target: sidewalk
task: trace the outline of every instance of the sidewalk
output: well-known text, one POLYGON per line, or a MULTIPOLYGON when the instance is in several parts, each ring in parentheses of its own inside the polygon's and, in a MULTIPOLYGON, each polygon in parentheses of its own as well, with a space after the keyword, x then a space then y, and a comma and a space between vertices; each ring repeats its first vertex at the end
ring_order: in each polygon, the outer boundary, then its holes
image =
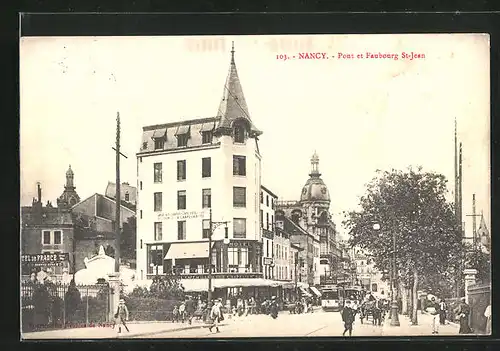
POLYGON ((417 319, 418 321, 418 325, 412 325, 410 320, 407 316, 399 315, 400 327, 390 326, 390 319, 386 319, 381 330, 381 335, 386 336, 442 336, 444 335, 449 336, 453 335, 457 337, 459 328, 457 324, 453 323, 443 325, 439 325, 438 334, 432 334, 432 324, 433 316, 426 313, 422 314, 419 310, 417 319))
MULTIPOLYGON (((122 333, 118 335, 118 328, 102 327, 64 329, 32 332, 22 334, 22 340, 28 340, 51 339, 92 339, 127 338, 139 336, 145 336, 158 334, 168 332, 172 332, 184 330, 204 328, 208 328, 209 325, 201 321, 193 321, 192 325, 185 323, 159 322, 131 322, 126 325, 130 328, 128 333, 122 325, 122 333)), ((220 323, 221 327, 227 325, 227 323, 220 323)))

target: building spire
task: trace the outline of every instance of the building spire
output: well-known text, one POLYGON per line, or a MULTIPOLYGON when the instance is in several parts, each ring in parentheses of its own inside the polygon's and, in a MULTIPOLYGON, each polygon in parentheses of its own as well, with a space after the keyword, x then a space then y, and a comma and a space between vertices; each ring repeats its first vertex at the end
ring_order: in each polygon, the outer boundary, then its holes
POLYGON ((229 72, 224 85, 223 96, 219 105, 217 116, 221 118, 221 119, 217 128, 219 131, 231 129, 235 120, 242 120, 246 122, 249 132, 258 135, 263 134, 254 125, 251 118, 238 74, 234 56, 234 42, 232 42, 231 56, 229 72))
POLYGON ((318 177, 322 174, 319 173, 319 157, 316 152, 316 149, 311 159, 311 171, 310 176, 313 177, 313 176, 318 177))

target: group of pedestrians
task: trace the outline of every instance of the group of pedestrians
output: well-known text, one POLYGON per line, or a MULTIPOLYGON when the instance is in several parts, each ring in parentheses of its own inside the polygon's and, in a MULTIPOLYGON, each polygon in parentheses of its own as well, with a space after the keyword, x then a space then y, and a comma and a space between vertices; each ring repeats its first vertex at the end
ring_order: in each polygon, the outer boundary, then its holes
POLYGON ((197 314, 200 319, 204 313, 200 312, 205 309, 206 304, 200 300, 197 302, 189 295, 186 300, 182 301, 179 305, 174 306, 172 314, 172 322, 180 322, 184 323, 187 322, 190 326, 192 323, 192 321, 196 314, 197 314))

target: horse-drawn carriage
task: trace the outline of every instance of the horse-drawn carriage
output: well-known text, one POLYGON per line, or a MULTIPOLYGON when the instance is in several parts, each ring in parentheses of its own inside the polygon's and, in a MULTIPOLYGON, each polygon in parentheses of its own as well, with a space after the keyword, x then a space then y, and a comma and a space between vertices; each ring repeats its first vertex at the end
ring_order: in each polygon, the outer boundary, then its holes
POLYGON ((382 321, 384 318, 386 310, 386 305, 383 300, 379 299, 380 300, 372 300, 364 301, 359 308, 360 312, 360 316, 359 317, 362 324, 364 320, 368 321, 371 320, 374 325, 381 325, 382 321))

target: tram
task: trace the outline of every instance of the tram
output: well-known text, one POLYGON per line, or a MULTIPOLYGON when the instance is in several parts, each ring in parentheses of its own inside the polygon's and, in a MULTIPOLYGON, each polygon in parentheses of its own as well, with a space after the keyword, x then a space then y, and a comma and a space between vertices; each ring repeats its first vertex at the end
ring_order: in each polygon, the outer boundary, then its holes
POLYGON ((340 286, 334 285, 326 285, 322 287, 321 292, 322 293, 321 302, 322 309, 325 311, 338 311, 343 308, 345 297, 345 293, 344 289, 340 286))

